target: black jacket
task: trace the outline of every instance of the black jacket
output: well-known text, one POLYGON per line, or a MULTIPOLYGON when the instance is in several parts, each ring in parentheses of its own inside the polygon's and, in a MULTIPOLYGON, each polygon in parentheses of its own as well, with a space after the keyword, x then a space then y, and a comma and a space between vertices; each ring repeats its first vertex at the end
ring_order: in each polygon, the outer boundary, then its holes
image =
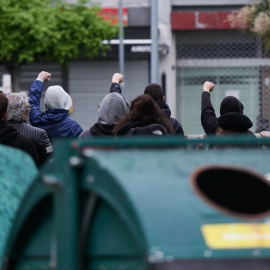
POLYGON ((16 122, 11 120, 6 122, 8 123, 6 124, 11 125, 16 129, 23 135, 32 140, 34 140, 41 144, 46 148, 51 148, 52 146, 52 145, 48 136, 45 130, 32 126, 31 125, 24 122, 16 122))
POLYGON ((115 126, 115 124, 103 124, 99 122, 95 123, 90 129, 91 136, 111 136, 113 135, 112 132, 115 126))
POLYGON ((11 120, 6 122, 8 123, 6 124, 13 126, 17 131, 18 129, 19 133, 25 136, 29 139, 34 142, 39 158, 41 165, 45 163, 48 159, 53 150, 50 140, 45 130, 32 126, 31 125, 24 122, 16 122, 11 120))
POLYGON ((30 154, 38 167, 40 167, 40 161, 35 147, 36 147, 34 143, 26 137, 19 133, 14 127, 10 126, 4 122, 0 120, 0 143, 4 145, 10 146, 15 148, 20 149, 30 154))
POLYGON ((173 128, 175 131, 175 135, 180 135, 184 136, 184 132, 182 126, 176 119, 171 117, 171 111, 168 105, 161 99, 159 100, 156 101, 156 102, 162 111, 170 120, 173 126, 173 128))

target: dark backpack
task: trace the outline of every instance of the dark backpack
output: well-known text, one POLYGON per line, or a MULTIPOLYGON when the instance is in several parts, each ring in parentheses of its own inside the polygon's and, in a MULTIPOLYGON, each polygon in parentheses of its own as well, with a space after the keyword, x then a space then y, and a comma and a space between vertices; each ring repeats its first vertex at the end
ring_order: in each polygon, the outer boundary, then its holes
POLYGON ((140 135, 138 136, 145 135, 168 135, 168 132, 164 126, 160 124, 150 124, 150 125, 142 127, 138 127, 132 128, 125 134, 125 136, 129 136, 140 135))

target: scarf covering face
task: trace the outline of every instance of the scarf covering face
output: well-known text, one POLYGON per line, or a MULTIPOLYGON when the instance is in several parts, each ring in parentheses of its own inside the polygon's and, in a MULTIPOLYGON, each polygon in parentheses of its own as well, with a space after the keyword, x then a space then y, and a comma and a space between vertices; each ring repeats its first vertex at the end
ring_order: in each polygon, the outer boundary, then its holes
POLYGON ((239 132, 244 132, 251 128, 253 125, 252 121, 245 115, 241 113, 233 112, 229 112, 231 113, 226 113, 222 115, 218 118, 218 122, 221 128, 225 130, 229 130, 239 132))
POLYGON ((65 91, 60 85, 49 86, 45 94, 45 98, 44 101, 46 110, 53 109, 63 109, 68 111, 71 109, 72 105, 72 100, 70 96, 65 91))
POLYGON ((102 123, 103 124, 110 124, 108 125, 116 124, 122 116, 124 116, 128 111, 128 107, 123 97, 119 94, 115 92, 112 92, 104 97, 98 111, 98 122, 102 123))

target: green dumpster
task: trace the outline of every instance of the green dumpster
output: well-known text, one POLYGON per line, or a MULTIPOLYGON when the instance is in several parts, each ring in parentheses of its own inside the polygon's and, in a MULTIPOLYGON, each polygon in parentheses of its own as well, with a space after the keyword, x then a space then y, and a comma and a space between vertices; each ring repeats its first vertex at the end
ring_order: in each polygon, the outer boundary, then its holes
MULTIPOLYGON (((88 269, 248 269, 270 269, 270 186, 268 182, 269 176, 270 153, 268 148, 262 147, 207 150, 187 150, 182 147, 188 141, 172 138, 139 139, 133 138, 113 140, 61 140, 56 143, 54 160, 46 165, 26 193, 16 216, 4 251, 5 259, 2 265, 3 269, 57 269, 61 270, 88 269)), ((209 139, 197 143, 214 142, 209 139)))
POLYGON ((1 265, 3 261, 3 256, 5 248, 8 242, 8 235, 10 235, 12 226, 14 224, 14 220, 20 207, 21 201, 29 187, 32 183, 38 172, 36 167, 31 157, 25 153, 19 150, 6 146, 0 145, 0 195, 1 193, 0 200, 0 255, 1 253, 0 261, 1 265))

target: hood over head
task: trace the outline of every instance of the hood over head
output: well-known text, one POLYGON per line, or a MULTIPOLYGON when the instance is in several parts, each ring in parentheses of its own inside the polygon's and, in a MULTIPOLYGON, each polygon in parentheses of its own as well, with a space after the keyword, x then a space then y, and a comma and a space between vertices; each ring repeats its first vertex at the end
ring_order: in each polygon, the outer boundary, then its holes
POLYGON ((226 96, 222 101, 220 107, 220 115, 222 115, 226 113, 232 112, 239 113, 243 114, 244 106, 236 97, 232 96, 226 96))
POLYGON ((46 110, 53 109, 59 109, 70 110, 72 106, 72 100, 68 93, 60 86, 59 85, 49 86, 45 94, 45 98, 44 101, 46 110))
POLYGON ((119 94, 115 92, 112 92, 105 96, 102 102, 98 111, 98 122, 100 122, 103 124, 116 124, 120 119, 123 116, 128 112, 128 107, 123 97, 119 94))

